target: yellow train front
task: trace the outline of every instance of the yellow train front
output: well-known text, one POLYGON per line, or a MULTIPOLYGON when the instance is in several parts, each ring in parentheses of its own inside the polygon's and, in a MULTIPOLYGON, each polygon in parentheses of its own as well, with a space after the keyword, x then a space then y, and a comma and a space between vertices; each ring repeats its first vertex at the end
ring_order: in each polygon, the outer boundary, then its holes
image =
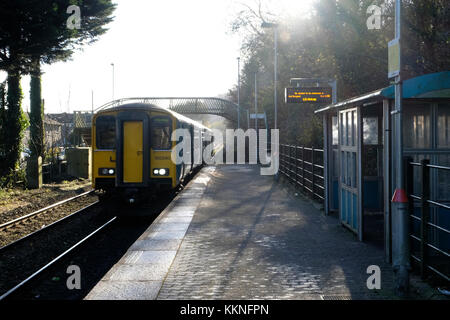
MULTIPOLYGON (((193 157, 196 152, 202 153, 205 143, 202 139, 210 130, 199 123, 172 111, 148 103, 129 103, 101 110, 94 115, 92 126, 92 180, 94 189, 103 190, 110 194, 116 194, 122 196, 128 203, 133 203, 153 192, 174 189, 197 167, 203 163, 194 161, 193 157), (192 160, 177 165, 171 158, 171 153, 177 142, 171 140, 172 132, 176 129, 187 129, 192 137, 191 150, 184 150, 192 160)), ((183 156, 177 153, 177 157, 183 156)))

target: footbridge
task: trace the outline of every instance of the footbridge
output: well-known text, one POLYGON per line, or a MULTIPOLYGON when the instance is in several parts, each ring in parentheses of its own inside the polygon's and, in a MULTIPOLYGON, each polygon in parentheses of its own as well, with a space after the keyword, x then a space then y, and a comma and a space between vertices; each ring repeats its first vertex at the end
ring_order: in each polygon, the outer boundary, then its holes
MULTIPOLYGON (((221 116, 230 121, 238 128, 241 128, 241 119, 249 119, 246 112, 244 116, 241 108, 237 104, 231 101, 225 99, 214 97, 137 97, 133 98, 122 98, 107 103, 94 110, 94 113, 104 109, 118 106, 129 103, 146 103, 151 104, 174 111, 181 114, 207 114, 221 116)), ((90 133, 92 117, 92 112, 82 112, 74 111, 74 128, 77 135, 90 143, 90 133)))
POLYGON ((166 108, 181 114, 208 114, 221 116, 240 126, 240 121, 242 118, 242 114, 240 117, 241 108, 235 103, 225 99, 213 97, 146 97, 142 98, 127 98, 115 100, 104 105, 94 111, 99 111, 106 108, 117 106, 128 103, 147 103, 166 108))

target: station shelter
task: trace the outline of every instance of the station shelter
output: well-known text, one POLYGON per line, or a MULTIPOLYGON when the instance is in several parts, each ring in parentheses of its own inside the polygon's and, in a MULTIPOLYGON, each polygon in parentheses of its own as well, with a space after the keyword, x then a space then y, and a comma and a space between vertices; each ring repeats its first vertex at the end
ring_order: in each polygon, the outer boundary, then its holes
MULTIPOLYGON (((396 162, 394 158, 395 122, 392 112, 395 108, 395 93, 394 85, 340 102, 320 109, 315 112, 323 116, 324 134, 325 208, 327 213, 335 211, 339 213, 340 222, 356 234, 360 241, 373 240, 384 246, 386 261, 392 261, 392 238, 391 199, 395 188, 396 162)), ((431 164, 450 167, 450 72, 441 72, 417 77, 403 82, 403 134, 404 156, 410 155, 415 163, 423 159, 429 159, 431 164)), ((450 173, 446 171, 431 175, 432 197, 448 204, 450 200, 450 173)), ((444 228, 450 229, 450 211, 436 208, 430 216, 431 222, 444 228)), ((448 234, 447 238, 439 240, 447 242, 439 246, 449 247, 448 234)), ((414 183, 418 184, 420 179, 416 169, 414 183)), ((421 188, 415 184, 414 189, 421 188)))

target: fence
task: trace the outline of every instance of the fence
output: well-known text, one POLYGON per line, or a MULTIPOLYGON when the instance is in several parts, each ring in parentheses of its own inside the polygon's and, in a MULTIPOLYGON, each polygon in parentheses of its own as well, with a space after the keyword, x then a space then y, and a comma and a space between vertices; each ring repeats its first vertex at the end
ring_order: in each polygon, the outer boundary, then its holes
POLYGON ((67 175, 67 161, 61 161, 57 160, 56 162, 52 162, 48 163, 42 165, 43 181, 45 183, 49 183, 54 181, 58 178, 60 178, 66 175, 67 175))
POLYGON ((318 149, 292 145, 280 144, 280 165, 279 172, 285 176, 299 188, 310 195, 313 200, 324 201, 324 177, 323 154, 323 149, 318 149))
MULTIPOLYGON (((418 163, 412 162, 412 158, 406 157, 405 164, 406 191, 409 196, 409 209, 411 220, 411 227, 410 237, 412 238, 411 253, 411 258, 418 264, 422 278, 426 277, 430 271, 444 279, 450 282, 450 255, 448 251, 450 244, 449 230, 450 220, 450 199, 440 199, 439 192, 435 192, 437 183, 435 182, 435 191, 433 192, 433 186, 432 181, 436 181, 436 177, 439 175, 445 175, 450 173, 450 167, 431 165, 429 160, 425 159, 418 163), (420 183, 420 194, 414 194, 415 190, 415 183, 420 183), (419 169, 420 180, 414 179, 414 173, 418 173, 414 169, 419 169), (434 193, 434 200, 431 198, 434 193), (435 170, 434 174, 430 170, 435 170)), ((444 185, 444 198, 449 196, 449 190, 447 185, 444 185)))

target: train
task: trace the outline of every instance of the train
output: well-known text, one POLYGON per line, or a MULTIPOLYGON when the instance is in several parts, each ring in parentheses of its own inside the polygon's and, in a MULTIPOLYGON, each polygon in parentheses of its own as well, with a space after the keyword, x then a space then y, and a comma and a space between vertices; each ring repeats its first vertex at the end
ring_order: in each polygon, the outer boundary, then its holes
POLYGON ((118 196, 129 204, 137 203, 146 198, 151 194, 174 191, 193 172, 205 163, 197 160, 193 157, 197 154, 202 154, 208 143, 206 136, 211 134, 211 130, 200 123, 168 109, 144 102, 113 105, 95 112, 92 119, 92 185, 95 190, 102 190, 104 194, 118 196), (183 129, 190 134, 190 148, 183 149, 175 154, 175 162, 172 156, 172 150, 184 138, 180 137, 178 141, 172 141, 172 133, 177 129, 183 129), (187 158, 191 161, 182 161, 187 158))

